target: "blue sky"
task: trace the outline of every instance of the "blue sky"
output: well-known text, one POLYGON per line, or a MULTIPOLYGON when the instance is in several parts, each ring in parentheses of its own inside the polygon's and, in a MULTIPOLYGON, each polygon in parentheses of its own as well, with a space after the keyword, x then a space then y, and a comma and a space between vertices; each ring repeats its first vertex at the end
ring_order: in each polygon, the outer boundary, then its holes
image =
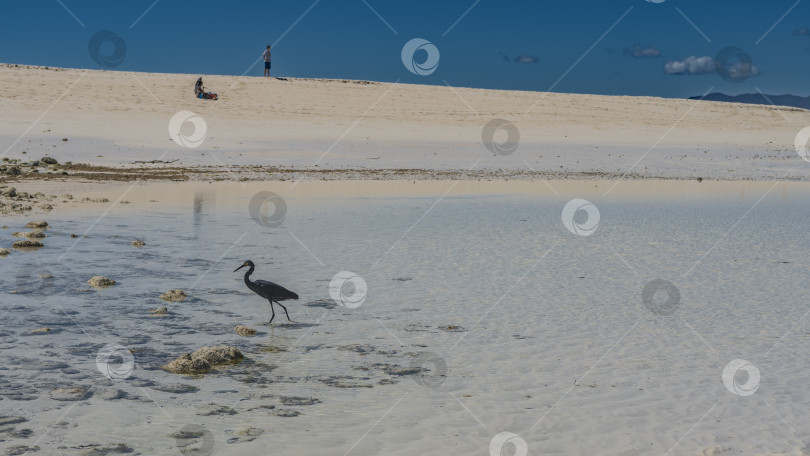
MULTIPOLYGON (((207 74, 243 74, 248 70, 266 45, 274 43, 273 76, 340 78, 474 87, 565 92, 676 97, 700 95, 710 89, 732 94, 750 92, 810 94, 807 84, 810 60, 810 2, 792 0, 742 1, 668 0, 658 3, 642 0, 525 1, 507 0, 445 0, 441 1, 341 0, 234 1, 230 2, 165 0, 27 0, 2 3, 4 23, 0 31, 0 62, 83 68, 103 68, 89 56, 88 44, 97 31, 108 30, 120 36, 127 46, 123 61, 113 70, 207 74), (401 49, 411 38, 422 38, 434 44, 441 54, 439 64, 433 74, 422 76, 409 72, 402 63, 401 49), (736 45, 751 57, 750 77, 739 83, 726 81, 710 69, 720 49, 736 45)), ((263 66, 257 63, 248 74, 260 77, 263 66)), ((113 45, 107 42, 101 50, 110 54, 113 45)), ((416 60, 424 58, 424 51, 419 51, 416 60)))

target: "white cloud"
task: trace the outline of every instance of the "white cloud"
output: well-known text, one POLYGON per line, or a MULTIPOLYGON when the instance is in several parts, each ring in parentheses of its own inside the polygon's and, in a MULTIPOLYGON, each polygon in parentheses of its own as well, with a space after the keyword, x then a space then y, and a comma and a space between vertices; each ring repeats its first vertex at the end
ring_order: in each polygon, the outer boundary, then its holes
MULTIPOLYGON (((680 75, 684 74, 691 75, 709 74, 717 72, 717 63, 715 59, 709 56, 697 57, 692 56, 681 60, 666 62, 664 66, 664 73, 672 75, 680 75)), ((751 63, 736 61, 725 67, 727 77, 733 79, 745 79, 760 74, 760 70, 751 63)))
POLYGON ((661 53, 659 50, 651 46, 641 45, 636 44, 631 48, 626 46, 623 51, 625 54, 633 57, 638 59, 651 58, 655 58, 660 57, 661 53))
POLYGON ((691 56, 684 59, 676 61, 669 61, 664 64, 664 72, 667 74, 705 74, 712 73, 716 71, 714 58, 708 56, 698 57, 691 56))

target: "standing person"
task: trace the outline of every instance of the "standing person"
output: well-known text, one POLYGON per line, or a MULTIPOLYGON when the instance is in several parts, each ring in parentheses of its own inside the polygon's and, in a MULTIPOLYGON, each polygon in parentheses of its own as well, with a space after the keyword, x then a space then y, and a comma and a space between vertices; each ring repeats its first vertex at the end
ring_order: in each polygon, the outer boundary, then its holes
POLYGON ((265 64, 264 74, 265 78, 270 76, 271 62, 271 47, 269 44, 264 52, 263 51, 262 57, 264 58, 265 64))

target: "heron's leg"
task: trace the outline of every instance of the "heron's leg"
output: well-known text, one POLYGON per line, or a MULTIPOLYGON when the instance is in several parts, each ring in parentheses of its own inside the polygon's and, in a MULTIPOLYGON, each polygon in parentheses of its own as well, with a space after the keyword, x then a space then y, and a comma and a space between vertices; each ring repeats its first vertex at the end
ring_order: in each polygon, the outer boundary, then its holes
POLYGON ((275 314, 273 306, 273 302, 274 301, 270 300, 269 301, 271 305, 271 309, 272 315, 270 322, 267 324, 272 323, 272 322, 275 316, 275 314))
POLYGON ((287 311, 286 307, 278 302, 275 303, 279 305, 283 308, 288 319, 288 321, 291 321, 287 312, 287 311))

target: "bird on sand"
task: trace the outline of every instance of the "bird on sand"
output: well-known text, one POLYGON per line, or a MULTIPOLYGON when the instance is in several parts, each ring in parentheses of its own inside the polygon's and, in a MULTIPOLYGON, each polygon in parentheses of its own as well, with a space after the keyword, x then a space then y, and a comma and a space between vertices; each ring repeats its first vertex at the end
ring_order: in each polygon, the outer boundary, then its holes
POLYGON ((275 316, 273 305, 274 302, 282 307, 289 322, 290 320, 286 307, 278 302, 289 299, 298 300, 299 296, 295 293, 275 283, 263 280, 259 280, 251 281, 249 278, 255 269, 255 265, 251 260, 247 260, 238 268, 233 271, 235 272, 245 267, 249 267, 244 276, 245 283, 248 288, 263 298, 267 299, 271 305, 272 316, 270 322, 271 324, 275 316))

